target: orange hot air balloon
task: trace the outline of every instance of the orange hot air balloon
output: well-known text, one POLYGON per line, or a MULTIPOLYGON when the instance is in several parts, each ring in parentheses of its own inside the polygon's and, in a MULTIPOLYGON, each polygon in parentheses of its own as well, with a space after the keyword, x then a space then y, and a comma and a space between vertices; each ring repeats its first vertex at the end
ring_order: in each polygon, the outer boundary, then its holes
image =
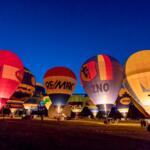
POLYGON ((80 72, 80 79, 84 89, 88 95, 90 99, 94 102, 94 104, 98 106, 99 109, 105 117, 107 117, 109 113, 117 98, 121 85, 123 78, 123 72, 122 67, 116 59, 110 56, 106 55, 97 55, 87 60, 82 66, 80 72))
POLYGON ((0 50, 0 109, 5 105, 7 101, 12 95, 15 91, 22 80, 23 78, 24 71, 22 62, 18 56, 12 52, 5 50, 0 50))
POLYGON ((142 50, 131 55, 126 62, 125 67, 125 72, 126 78, 124 84, 133 98, 133 102, 136 107, 146 116, 144 117, 150 117, 150 50, 142 50))
POLYGON ((52 104, 56 106, 59 105, 64 106, 62 105, 66 105, 67 102, 69 97, 70 97, 73 92, 75 88, 76 82, 76 77, 74 73, 69 69, 65 67, 56 67, 51 69, 50 69, 45 73, 44 78, 44 85, 47 93, 52 101, 52 104))

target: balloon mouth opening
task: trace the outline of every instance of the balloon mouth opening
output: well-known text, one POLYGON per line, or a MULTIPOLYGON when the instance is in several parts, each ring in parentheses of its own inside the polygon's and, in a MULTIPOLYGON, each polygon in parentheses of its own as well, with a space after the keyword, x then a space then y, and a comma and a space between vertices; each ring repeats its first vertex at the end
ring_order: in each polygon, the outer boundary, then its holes
POLYGON ((58 105, 57 106, 57 113, 60 114, 61 113, 63 109, 61 105, 62 104, 58 105))
POLYGON ((123 113, 121 113, 124 118, 127 118, 127 114, 129 113, 125 112, 123 113))
POLYGON ((98 110, 101 114, 103 118, 107 118, 109 115, 113 106, 115 105, 111 104, 98 104, 100 105, 96 105, 98 109, 98 110))
POLYGON ((98 113, 98 110, 91 110, 92 113, 94 117, 96 117, 98 113))
POLYGON ((59 103, 57 104, 52 104, 54 107, 57 113, 57 114, 61 114, 65 106, 64 104, 59 103))

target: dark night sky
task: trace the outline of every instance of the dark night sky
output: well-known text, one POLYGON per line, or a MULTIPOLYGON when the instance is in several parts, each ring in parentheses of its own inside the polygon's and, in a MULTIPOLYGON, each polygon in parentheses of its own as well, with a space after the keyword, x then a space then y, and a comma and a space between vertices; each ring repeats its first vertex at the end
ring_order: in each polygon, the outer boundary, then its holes
POLYGON ((123 64, 129 55, 136 51, 143 49, 150 49, 150 10, 149 12, 150 2, 143 0, 117 0, 63 0, 0 0, 0 49, 5 49, 10 50, 18 54, 23 61, 24 65, 33 72, 38 82, 43 82, 43 76, 47 69, 56 66, 66 66, 72 69, 76 74, 78 78, 78 83, 75 92, 84 92, 79 82, 79 72, 81 64, 88 58, 101 53, 109 54, 115 57, 123 64))

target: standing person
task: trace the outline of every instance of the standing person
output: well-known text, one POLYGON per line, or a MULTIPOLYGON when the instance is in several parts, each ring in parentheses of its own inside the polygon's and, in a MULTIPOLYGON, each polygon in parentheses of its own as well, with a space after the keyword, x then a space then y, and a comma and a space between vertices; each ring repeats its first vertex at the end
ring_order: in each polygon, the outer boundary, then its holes
POLYGON ((44 119, 45 106, 39 105, 38 108, 38 115, 40 116, 41 120, 42 123, 44 119))

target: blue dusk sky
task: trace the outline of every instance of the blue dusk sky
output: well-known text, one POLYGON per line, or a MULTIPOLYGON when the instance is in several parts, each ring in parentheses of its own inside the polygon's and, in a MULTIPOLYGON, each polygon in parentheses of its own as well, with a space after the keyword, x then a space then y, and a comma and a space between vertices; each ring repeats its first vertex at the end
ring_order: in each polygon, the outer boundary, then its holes
POLYGON ((68 67, 74 71, 78 79, 78 83, 76 88, 75 93, 83 93, 84 91, 80 85, 79 76, 80 67, 88 58, 102 53, 111 55, 120 61, 121 64, 124 64, 129 55, 139 50, 146 49, 150 49, 150 2, 143 0, 0 0, 0 49, 10 50, 16 53, 22 60, 25 66, 35 75, 37 82, 43 82, 43 76, 48 69, 57 66, 64 66, 68 67))

